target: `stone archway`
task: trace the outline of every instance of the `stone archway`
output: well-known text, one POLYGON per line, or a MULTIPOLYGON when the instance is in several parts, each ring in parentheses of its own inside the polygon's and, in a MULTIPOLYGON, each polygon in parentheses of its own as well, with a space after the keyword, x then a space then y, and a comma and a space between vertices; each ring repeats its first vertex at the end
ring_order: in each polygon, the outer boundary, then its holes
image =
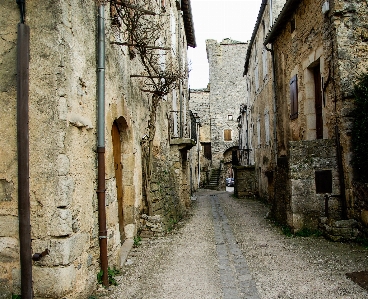
POLYGON ((233 145, 228 147, 224 152, 223 156, 224 166, 224 174, 225 178, 230 177, 234 177, 233 174, 232 166, 233 158, 233 153, 235 150, 237 154, 238 148, 239 148, 237 144, 233 144, 233 145))

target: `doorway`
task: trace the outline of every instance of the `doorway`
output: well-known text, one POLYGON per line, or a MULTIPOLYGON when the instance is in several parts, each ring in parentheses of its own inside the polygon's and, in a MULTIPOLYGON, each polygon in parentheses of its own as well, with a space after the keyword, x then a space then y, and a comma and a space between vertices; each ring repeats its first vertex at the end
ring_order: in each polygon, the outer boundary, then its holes
POLYGON ((123 199, 123 173, 122 156, 122 152, 121 147, 122 147, 119 128, 116 122, 114 122, 112 128, 112 134, 113 154, 114 164, 116 183, 117 192, 118 212, 119 227, 120 235, 120 240, 122 244, 125 239, 124 226, 124 222, 123 199))

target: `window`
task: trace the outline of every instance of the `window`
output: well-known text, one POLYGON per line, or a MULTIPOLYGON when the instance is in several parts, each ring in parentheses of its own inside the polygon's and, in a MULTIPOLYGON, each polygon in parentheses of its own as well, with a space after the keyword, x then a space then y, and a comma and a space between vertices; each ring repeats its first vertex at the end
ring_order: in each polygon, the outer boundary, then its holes
POLYGON ((204 157, 208 159, 208 160, 212 160, 211 144, 212 143, 202 143, 203 147, 203 151, 204 157))
POLYGON ((177 41, 176 32, 176 18, 172 10, 170 14, 171 24, 171 47, 174 55, 176 55, 176 45, 177 41))
POLYGON ((269 117, 269 113, 270 112, 266 111, 264 116, 265 128, 265 139, 266 145, 269 145, 270 141, 270 130, 269 117))
MULTIPOLYGON (((159 55, 158 62, 161 69, 161 71, 163 71, 164 72, 166 68, 166 51, 162 49, 159 49, 158 51, 159 55)), ((164 40, 161 36, 158 40, 158 46, 160 47, 164 47, 165 45, 164 40)))
POLYGON ((228 115, 228 120, 231 121, 233 120, 233 115, 228 115))
POLYGON ((225 129, 224 132, 224 141, 231 141, 232 139, 231 135, 232 131, 231 129, 225 129))
POLYGON ((298 98, 297 79, 297 75, 295 75, 290 81, 290 119, 293 119, 291 120, 298 118, 298 98))
POLYGON ((257 145, 260 146, 261 144, 261 128, 260 121, 260 117, 258 117, 257 122, 257 145))
POLYGON ((266 77, 268 73, 267 58, 267 51, 265 50, 263 50, 262 56, 263 72, 263 78, 265 78, 266 77))
POLYGON ((259 75, 258 64, 255 68, 255 76, 254 74, 255 78, 255 83, 256 91, 258 91, 259 87, 259 75))

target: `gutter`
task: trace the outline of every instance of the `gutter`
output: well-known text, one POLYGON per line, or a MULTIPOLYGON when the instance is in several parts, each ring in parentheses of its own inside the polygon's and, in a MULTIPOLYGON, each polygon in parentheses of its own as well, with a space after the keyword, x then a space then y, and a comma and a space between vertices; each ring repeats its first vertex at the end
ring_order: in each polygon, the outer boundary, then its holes
POLYGON ((98 177, 97 179, 98 183, 97 187, 98 205, 99 240, 100 250, 100 262, 103 275, 102 280, 105 287, 109 287, 108 274, 107 243, 106 212, 105 201, 105 25, 104 21, 105 17, 105 5, 101 4, 98 8, 98 27, 97 25, 98 33, 97 64, 97 104, 98 108, 97 123, 97 136, 98 142, 97 146, 98 164, 98 177))
POLYGON ((25 299, 33 299, 32 278, 32 263, 31 240, 30 207, 29 169, 29 68, 30 46, 30 30, 29 26, 25 24, 25 0, 17 0, 20 10, 21 19, 18 25, 17 48, 17 140, 18 162, 18 207, 19 229, 20 255, 21 279, 21 297, 25 299))
POLYGON ((181 8, 183 12, 184 25, 186 36, 188 46, 194 48, 197 46, 195 36, 194 25, 191 6, 191 1, 189 0, 181 0, 181 8))

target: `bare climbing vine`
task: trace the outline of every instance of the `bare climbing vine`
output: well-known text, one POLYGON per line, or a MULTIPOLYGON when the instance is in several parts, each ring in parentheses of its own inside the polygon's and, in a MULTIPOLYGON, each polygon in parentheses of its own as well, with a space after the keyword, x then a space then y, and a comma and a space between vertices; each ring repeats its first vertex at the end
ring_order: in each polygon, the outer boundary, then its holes
POLYGON ((153 148, 153 141, 156 129, 156 119, 157 109, 162 99, 174 89, 187 77, 186 68, 181 69, 180 64, 174 51, 175 45, 171 45, 171 37, 172 33, 168 25, 168 15, 165 10, 161 5, 161 1, 151 0, 110 0, 110 4, 113 23, 118 29, 123 41, 113 41, 112 44, 124 47, 128 47, 129 55, 131 59, 137 58, 143 67, 140 73, 131 75, 132 80, 141 80, 144 87, 140 90, 152 94, 148 124, 148 135, 141 142, 142 148, 143 170, 143 192, 146 197, 148 208, 148 214, 152 216, 152 202, 150 194, 150 184, 152 172, 153 148))

